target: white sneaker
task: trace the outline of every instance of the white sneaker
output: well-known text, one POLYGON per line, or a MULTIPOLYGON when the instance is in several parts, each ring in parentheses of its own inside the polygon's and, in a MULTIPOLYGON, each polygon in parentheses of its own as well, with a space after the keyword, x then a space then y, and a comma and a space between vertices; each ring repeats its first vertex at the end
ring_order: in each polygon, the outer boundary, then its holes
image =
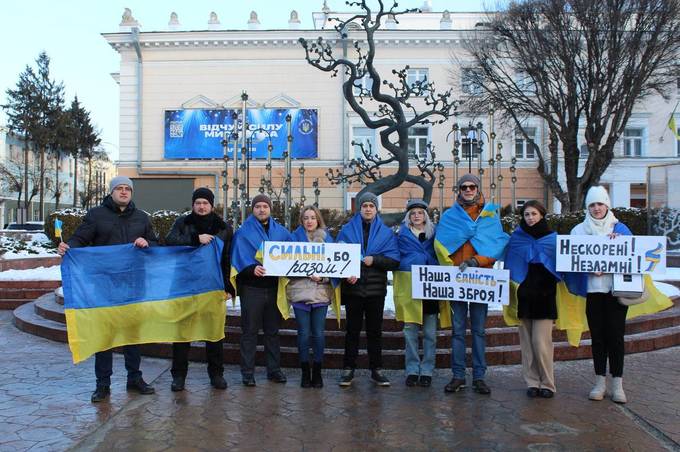
POLYGON ((596 375, 595 384, 593 388, 589 394, 589 399, 592 400, 599 401, 603 400, 606 390, 606 377, 604 376, 596 375))
POLYGON ((611 396, 613 401, 617 403, 621 403, 622 404, 628 402, 622 385, 622 377, 614 377, 612 380, 612 391, 611 396))

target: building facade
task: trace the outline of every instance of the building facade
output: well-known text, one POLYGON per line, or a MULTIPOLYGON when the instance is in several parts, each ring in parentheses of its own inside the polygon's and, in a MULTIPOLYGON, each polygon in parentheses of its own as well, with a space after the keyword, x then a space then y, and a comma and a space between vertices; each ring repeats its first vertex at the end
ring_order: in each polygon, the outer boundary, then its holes
MULTIPOLYGON (((233 167, 219 156, 195 159, 190 152, 183 158, 168 158, 168 112, 201 110, 218 112, 243 109, 242 93, 247 93, 247 109, 309 109, 315 111, 318 121, 316 157, 294 159, 291 177, 294 202, 304 196, 308 202, 314 200, 314 188, 319 187, 319 205, 326 208, 349 209, 361 185, 332 185, 325 174, 331 169, 340 169, 361 152, 355 142, 369 143, 376 154, 386 156, 376 131, 366 127, 342 96, 343 73, 336 78, 309 65, 298 39, 315 40, 319 35, 330 42, 336 55, 351 54, 351 40, 363 37, 363 32, 350 29, 348 39, 344 41, 326 20, 330 17, 349 17, 349 13, 331 11, 324 3, 324 9, 314 14, 314 29, 300 30, 296 12, 291 12, 288 29, 266 29, 253 13, 243 29, 233 29, 235 24, 221 24, 213 12, 204 30, 181 31, 176 15, 171 17, 167 30, 145 32, 127 10, 118 32, 102 34, 120 57, 120 71, 113 75, 120 87, 120 134, 118 171, 144 183, 148 191, 142 206, 145 210, 189 208, 187 187, 207 186, 219 194, 219 205, 233 201, 233 167)), ((483 189, 489 193, 492 181, 496 184, 496 203, 520 205, 529 198, 543 200, 558 212, 559 206, 536 171, 537 157, 520 133, 496 120, 492 128, 497 137, 492 153, 488 137, 493 117, 461 111, 455 120, 461 126, 480 123, 484 131, 481 158, 461 147, 458 166, 454 162, 452 130, 453 119, 435 127, 426 124, 409 129, 409 145, 414 156, 424 155, 426 144, 431 143, 444 170, 438 171, 431 205, 450 206, 454 198, 452 185, 457 174, 483 169, 483 189), (491 168, 489 163, 500 151, 501 159, 491 168)), ((474 69, 472 61, 466 58, 461 43, 485 23, 485 13, 432 12, 426 3, 423 13, 399 16, 399 23, 390 20, 376 35, 376 68, 384 79, 390 79, 393 70, 408 67, 408 80, 433 80, 438 91, 453 90, 454 97, 462 99, 475 95, 475 89, 466 81, 466 71, 474 69)), ((615 206, 645 206, 647 166, 672 161, 680 154, 680 145, 666 125, 676 102, 657 97, 642 103, 636 110, 616 150, 616 157, 601 181, 609 187, 615 206)), ((384 210, 401 210, 408 198, 423 196, 419 187, 408 184, 383 196, 384 210)), ((249 163, 249 191, 252 196, 269 176, 266 158, 254 158, 249 163)), ((539 120, 528 120, 526 129, 541 149, 547 149, 546 126, 539 120)), ((270 185, 279 191, 286 175, 282 159, 273 159, 270 185)), ((378 106, 367 102, 367 109, 376 114, 378 106)), ((422 99, 415 99, 414 104, 422 107, 422 99)))

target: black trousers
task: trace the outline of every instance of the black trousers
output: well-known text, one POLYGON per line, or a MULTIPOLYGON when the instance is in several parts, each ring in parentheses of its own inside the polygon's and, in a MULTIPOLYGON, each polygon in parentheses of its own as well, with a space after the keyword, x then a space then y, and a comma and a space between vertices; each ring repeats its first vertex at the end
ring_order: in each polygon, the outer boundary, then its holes
POLYGON ((591 336, 593 362, 596 375, 606 376, 607 360, 609 361, 609 369, 612 377, 622 377, 624 360, 624 344, 625 324, 628 307, 620 304, 616 298, 610 293, 588 293, 586 304, 586 313, 591 336))
POLYGON ((266 367, 269 374, 280 370, 280 354, 279 327, 282 319, 277 304, 277 296, 278 288, 258 288, 244 285, 239 287, 239 291, 241 310, 241 324, 242 332, 240 344, 241 360, 241 369, 242 375, 252 375, 254 371, 258 332, 262 328, 264 335, 264 349, 266 357, 266 367))
POLYGON ((366 326, 367 348, 369 360, 369 368, 374 369, 382 367, 382 329, 384 305, 384 297, 366 298, 353 297, 345 300, 346 318, 346 328, 344 362, 343 367, 356 368, 356 362, 358 354, 362 324, 365 318, 366 326))
MULTIPOLYGON (((207 369, 210 377, 223 375, 223 340, 215 342, 206 341, 205 346, 206 356, 208 365, 207 369)), ((171 373, 173 377, 186 377, 188 369, 190 347, 191 343, 186 342, 180 343, 173 343, 173 355, 171 373)))
MULTIPOLYGON (((110 386, 111 382, 113 355, 112 349, 104 351, 95 353, 95 373, 98 386, 110 386)), ((128 373, 127 378, 128 382, 132 382, 142 378, 142 373, 140 370, 141 357, 139 347, 135 345, 129 345, 123 347, 125 367, 128 373)))

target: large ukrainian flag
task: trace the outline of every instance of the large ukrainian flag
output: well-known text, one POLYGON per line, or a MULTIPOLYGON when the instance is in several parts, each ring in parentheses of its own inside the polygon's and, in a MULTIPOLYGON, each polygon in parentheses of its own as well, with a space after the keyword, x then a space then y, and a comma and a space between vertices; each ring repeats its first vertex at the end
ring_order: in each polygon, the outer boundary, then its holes
POLYGON ((226 310, 224 285, 220 264, 223 242, 219 239, 201 247, 155 247, 140 249, 131 244, 111 246, 72 248, 65 254, 61 267, 68 338, 74 364, 83 361, 96 352, 124 345, 161 342, 217 341, 223 338, 226 310))

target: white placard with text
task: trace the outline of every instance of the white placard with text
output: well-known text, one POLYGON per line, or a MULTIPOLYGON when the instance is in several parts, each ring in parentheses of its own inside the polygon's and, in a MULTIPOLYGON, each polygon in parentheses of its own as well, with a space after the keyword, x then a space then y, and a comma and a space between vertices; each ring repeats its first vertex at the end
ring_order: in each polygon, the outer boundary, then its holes
POLYGON ((323 277, 346 278, 353 276, 360 277, 361 261, 361 249, 360 244, 301 242, 281 242, 265 241, 263 252, 263 265, 268 276, 302 277, 315 275, 323 277))
POLYGON ((413 265, 411 269, 412 277, 412 299, 450 300, 481 303, 499 306, 509 304, 509 271, 501 269, 491 269, 475 267, 470 267, 461 272, 457 266, 427 266, 413 265))

